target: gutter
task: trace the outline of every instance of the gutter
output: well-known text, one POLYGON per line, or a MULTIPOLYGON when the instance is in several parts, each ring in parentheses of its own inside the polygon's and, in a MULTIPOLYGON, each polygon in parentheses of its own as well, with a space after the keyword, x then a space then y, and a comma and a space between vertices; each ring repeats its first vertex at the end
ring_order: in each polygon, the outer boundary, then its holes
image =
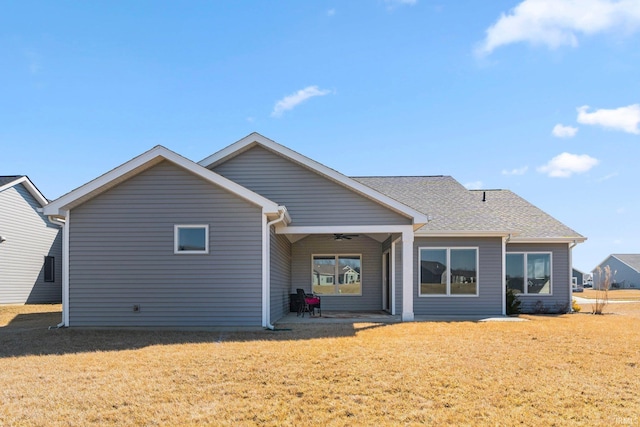
POLYGON ((47 215, 48 219, 51 223, 55 224, 61 227, 64 227, 66 223, 65 220, 58 216, 52 215, 47 215))
POLYGON ((269 222, 263 222, 264 226, 263 231, 263 280, 262 287, 263 309, 263 327, 272 331, 276 329, 270 322, 270 230, 272 225, 285 221, 290 223, 291 219, 285 206, 278 206, 278 211, 280 212, 280 216, 276 219, 269 222))

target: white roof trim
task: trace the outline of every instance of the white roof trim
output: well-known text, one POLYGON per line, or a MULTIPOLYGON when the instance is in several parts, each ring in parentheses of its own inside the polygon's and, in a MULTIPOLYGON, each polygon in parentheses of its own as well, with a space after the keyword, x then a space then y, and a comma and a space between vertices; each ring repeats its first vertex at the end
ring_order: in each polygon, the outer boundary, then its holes
POLYGON ((506 231, 430 231, 417 231, 415 234, 416 237, 506 237, 515 234, 514 232, 506 231))
POLYGON ((541 238, 522 238, 514 237, 507 243, 575 243, 582 243, 588 239, 585 237, 563 237, 541 238))
POLYGON ((429 221, 427 215, 403 204, 322 164, 298 153, 255 132, 200 161, 198 164, 206 168, 223 161, 259 144, 312 170, 364 196, 397 212, 406 216, 413 218, 415 224, 425 224, 429 221))
POLYGON ((227 190, 252 203, 262 207, 264 213, 278 213, 278 205, 238 184, 195 163, 162 146, 157 146, 76 189, 62 196, 44 207, 44 214, 49 215, 64 215, 64 211, 92 198, 123 181, 155 165, 164 160, 168 161, 202 178, 227 190))
POLYGON ((40 192, 30 180, 27 176, 22 176, 0 187, 0 192, 17 185, 22 184, 28 191, 38 202, 41 206, 45 206, 48 202, 48 201, 40 192))
POLYGON ((347 233, 399 233, 407 231, 413 231, 412 225, 354 225, 352 226, 292 226, 280 227, 276 229, 276 234, 324 234, 347 233))

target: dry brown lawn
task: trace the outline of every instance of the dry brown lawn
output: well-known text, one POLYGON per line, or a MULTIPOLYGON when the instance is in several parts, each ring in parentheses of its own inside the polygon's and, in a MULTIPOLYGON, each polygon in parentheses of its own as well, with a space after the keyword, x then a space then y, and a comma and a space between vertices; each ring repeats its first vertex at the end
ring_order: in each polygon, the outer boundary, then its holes
MULTIPOLYGON (((640 289, 613 289, 608 291, 608 296, 609 300, 617 300, 636 301, 640 301, 640 289)), ((591 289, 585 289, 584 292, 573 294, 576 296, 591 299, 595 299, 598 291, 591 289)))
POLYGON ((59 321, 59 306, 0 306, 0 425, 84 426, 89 425, 296 425, 409 425, 489 425, 493 426, 640 425, 640 303, 607 305, 605 315, 525 316, 528 322, 434 322, 391 324, 295 324, 291 330, 235 332, 45 329, 59 321))

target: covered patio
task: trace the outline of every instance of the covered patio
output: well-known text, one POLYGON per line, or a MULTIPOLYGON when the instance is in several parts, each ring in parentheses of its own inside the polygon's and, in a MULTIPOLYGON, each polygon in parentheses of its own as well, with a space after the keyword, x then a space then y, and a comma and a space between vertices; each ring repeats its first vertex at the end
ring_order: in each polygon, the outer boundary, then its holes
POLYGON ((323 310, 322 315, 310 316, 307 312, 304 316, 298 316, 296 312, 290 312, 275 323, 276 327, 289 324, 316 324, 339 323, 397 323, 402 321, 400 315, 392 315, 382 310, 378 311, 357 312, 353 311, 327 311, 323 310))

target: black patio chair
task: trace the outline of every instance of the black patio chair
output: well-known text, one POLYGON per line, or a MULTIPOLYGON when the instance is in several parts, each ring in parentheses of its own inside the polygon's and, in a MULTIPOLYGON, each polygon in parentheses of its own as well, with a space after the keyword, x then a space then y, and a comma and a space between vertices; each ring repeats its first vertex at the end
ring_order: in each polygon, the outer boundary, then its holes
POLYGON ((319 296, 312 294, 307 294, 302 288, 297 288, 298 302, 298 306, 297 315, 304 317, 304 313, 307 312, 312 316, 315 316, 315 310, 318 309, 319 316, 321 317, 321 300, 319 296))

